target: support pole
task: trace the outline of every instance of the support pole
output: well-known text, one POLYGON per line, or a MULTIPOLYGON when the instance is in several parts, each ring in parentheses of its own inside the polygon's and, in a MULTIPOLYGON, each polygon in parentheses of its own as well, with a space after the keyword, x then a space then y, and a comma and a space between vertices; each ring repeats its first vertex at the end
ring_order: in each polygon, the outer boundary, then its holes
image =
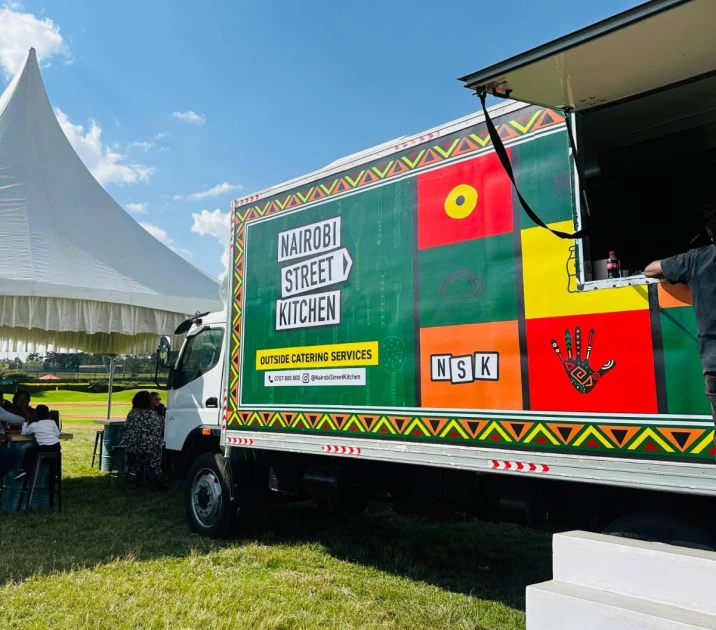
POLYGON ((116 355, 111 355, 110 358, 109 374, 108 387, 108 397, 107 416, 107 420, 111 420, 112 394, 116 355))

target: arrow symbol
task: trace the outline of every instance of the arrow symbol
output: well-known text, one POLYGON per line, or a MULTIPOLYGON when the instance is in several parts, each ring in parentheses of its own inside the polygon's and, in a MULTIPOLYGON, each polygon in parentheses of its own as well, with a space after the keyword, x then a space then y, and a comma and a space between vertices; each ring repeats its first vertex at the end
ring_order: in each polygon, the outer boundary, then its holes
POLYGON ((343 247, 332 252, 327 253, 281 268, 281 294, 282 298, 298 295, 318 289, 347 282, 352 268, 353 261, 347 249, 343 247))

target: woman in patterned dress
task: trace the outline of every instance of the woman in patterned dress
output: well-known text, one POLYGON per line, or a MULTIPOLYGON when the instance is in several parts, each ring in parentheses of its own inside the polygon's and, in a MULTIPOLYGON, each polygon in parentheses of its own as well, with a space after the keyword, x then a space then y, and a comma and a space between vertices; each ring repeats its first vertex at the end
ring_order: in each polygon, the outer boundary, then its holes
POLYGON ((163 422, 151 407, 151 400, 149 391, 139 391, 132 400, 132 407, 126 419, 124 436, 122 442, 127 448, 127 452, 136 456, 147 463, 157 481, 161 484, 165 484, 162 466, 162 452, 164 432, 163 422))

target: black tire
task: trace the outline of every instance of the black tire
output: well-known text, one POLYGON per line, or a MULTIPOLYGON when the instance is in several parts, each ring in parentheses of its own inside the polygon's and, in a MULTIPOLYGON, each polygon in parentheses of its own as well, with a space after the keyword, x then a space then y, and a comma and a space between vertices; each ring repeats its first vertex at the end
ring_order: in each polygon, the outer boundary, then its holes
POLYGON ((701 528, 683 519, 666 513, 646 512, 637 512, 618 518, 604 530, 605 534, 637 540, 662 543, 696 549, 711 551, 716 551, 716 539, 710 534, 701 528))
POLYGON ((189 469, 185 491, 185 507, 187 520, 192 530, 201 535, 213 538, 222 538, 231 535, 235 519, 235 509, 230 499, 230 487, 231 479, 228 463, 221 453, 206 452, 198 456, 189 469))

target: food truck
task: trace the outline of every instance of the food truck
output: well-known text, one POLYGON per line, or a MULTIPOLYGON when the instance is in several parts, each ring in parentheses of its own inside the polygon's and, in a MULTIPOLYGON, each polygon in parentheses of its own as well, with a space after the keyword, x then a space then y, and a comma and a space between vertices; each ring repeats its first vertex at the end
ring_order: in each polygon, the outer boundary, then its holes
POLYGON ((694 314, 688 289, 648 279, 641 272, 649 262, 695 247, 704 239, 700 208, 713 192, 716 157, 716 4, 711 0, 656 0, 461 79, 479 97, 497 97, 494 105, 472 115, 346 158, 311 174, 234 201, 227 312, 195 316, 178 332, 189 332, 171 374, 165 444, 174 472, 186 479, 186 514, 192 529, 210 536, 226 535, 276 498, 309 498, 341 514, 360 512, 371 497, 386 497, 397 509, 424 510, 440 505, 492 519, 555 529, 573 527, 707 547, 713 545, 708 519, 716 492, 714 429, 700 365, 694 314), (606 271, 610 254, 620 262, 620 273, 606 271))

